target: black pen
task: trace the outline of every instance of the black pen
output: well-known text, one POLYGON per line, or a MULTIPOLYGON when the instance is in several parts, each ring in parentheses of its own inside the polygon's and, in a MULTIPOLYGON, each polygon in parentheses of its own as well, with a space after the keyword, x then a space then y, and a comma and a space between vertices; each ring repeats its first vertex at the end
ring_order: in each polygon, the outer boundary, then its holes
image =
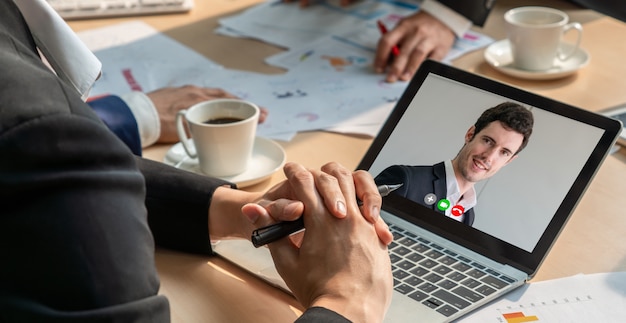
MULTIPOLYGON (((301 230, 304 229, 304 223, 302 215, 299 219, 292 221, 286 221, 278 223, 254 230, 251 237, 251 241, 256 248, 275 241, 301 230)), ((381 196, 386 196, 403 185, 404 184, 396 184, 394 185, 381 185, 377 187, 381 196)), ((362 203, 359 199, 357 204, 362 205, 362 203)))

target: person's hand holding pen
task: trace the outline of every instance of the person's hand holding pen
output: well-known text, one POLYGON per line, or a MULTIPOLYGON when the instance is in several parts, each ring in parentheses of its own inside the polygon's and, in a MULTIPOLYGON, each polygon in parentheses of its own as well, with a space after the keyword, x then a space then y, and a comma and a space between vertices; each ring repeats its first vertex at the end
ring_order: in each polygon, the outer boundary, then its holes
MULTIPOLYGON (((399 56, 399 48, 397 45, 393 45, 391 49, 389 55, 388 62, 391 63, 395 57, 399 56)), ((382 36, 386 35, 388 31, 386 26, 381 20, 377 20, 377 26, 382 36)))
POLYGON ((425 59, 442 60, 455 42, 455 36, 452 30, 436 18, 425 12, 421 11, 410 16, 401 19, 393 29, 381 36, 377 48, 374 67, 378 73, 386 73, 386 82, 409 81, 425 59), (393 48, 399 48, 399 53, 395 56, 393 48))
MULTIPOLYGON (((294 295, 305 308, 321 306, 339 313, 349 320, 355 322, 381 322, 391 301, 392 285, 391 264, 386 246, 391 237, 387 227, 378 215, 382 201, 372 177, 367 172, 361 171, 353 172, 335 163, 328 164, 322 167, 321 171, 309 170, 297 164, 289 163, 284 169, 288 185, 278 187, 279 190, 287 187, 293 194, 290 198, 301 201, 303 206, 303 214, 306 230, 299 245, 294 245, 290 239, 281 239, 268 245, 278 272, 294 295), (389 236, 384 239, 380 239, 380 225, 384 225, 384 230, 389 236), (356 197, 363 201, 363 206, 359 207, 356 197)), ((252 211, 244 208, 244 212, 252 211)))
MULTIPOLYGON (((255 247, 259 247, 283 238, 304 229, 304 220, 302 216, 296 220, 292 221, 284 221, 254 230, 251 239, 252 242, 255 247)), ((404 184, 397 184, 393 185, 381 185, 376 188, 381 196, 386 196, 403 185, 404 184)), ((357 198, 357 204, 361 207, 364 203, 357 198)))
MULTIPOLYGON (((337 163, 332 162, 325 165, 317 172, 309 171, 312 177, 314 173, 315 190, 308 193, 320 195, 321 200, 326 208, 331 214, 340 219, 346 217, 349 205, 355 203, 360 209, 360 213, 368 222, 372 223, 379 238, 385 245, 389 244, 393 239, 387 225, 380 217, 380 211, 382 204, 382 198, 370 174, 364 171, 353 172, 337 163), (346 199, 342 187, 354 187, 355 195, 350 199, 346 199), (357 205, 357 197, 360 201, 357 205)), ((276 185, 267 192, 255 203, 247 203, 242 209, 243 214, 247 216, 257 229, 271 225, 281 221, 292 221, 297 219, 303 214, 305 207, 296 194, 302 184, 297 177, 291 178, 276 185)), ((288 162, 283 169, 286 175, 294 173, 293 169, 299 169, 303 166, 288 162)), ((300 175, 306 173, 301 171, 300 175)))

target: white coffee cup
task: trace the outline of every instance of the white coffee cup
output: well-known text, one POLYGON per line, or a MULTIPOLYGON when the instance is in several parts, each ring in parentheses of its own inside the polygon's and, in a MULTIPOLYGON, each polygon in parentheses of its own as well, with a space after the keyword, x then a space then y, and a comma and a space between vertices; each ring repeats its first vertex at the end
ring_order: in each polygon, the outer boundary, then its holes
POLYGON ((517 68, 526 70, 537 71, 547 70, 554 66, 555 59, 565 61, 574 55, 578 50, 582 36, 582 25, 576 22, 568 23, 569 19, 568 15, 563 11, 546 7, 532 6, 509 9, 504 16, 514 64, 517 68), (572 29, 577 30, 578 36, 575 44, 568 52, 564 52, 561 43, 563 34, 572 29))
POLYGON ((256 133, 256 129, 260 113, 259 107, 252 103, 236 99, 220 99, 202 102, 194 105, 188 109, 179 111, 176 117, 177 132, 186 153, 193 158, 198 158, 199 166, 203 173, 212 176, 220 177, 236 175, 244 172, 247 168, 252 155, 256 133), (186 133, 183 121, 185 121, 189 129, 195 148, 191 146, 186 133))

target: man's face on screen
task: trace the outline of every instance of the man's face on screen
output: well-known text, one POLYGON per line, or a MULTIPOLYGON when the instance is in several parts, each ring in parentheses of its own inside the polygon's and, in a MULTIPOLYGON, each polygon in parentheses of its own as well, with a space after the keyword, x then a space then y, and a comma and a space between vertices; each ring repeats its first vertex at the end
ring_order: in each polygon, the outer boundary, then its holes
POLYGON ((474 125, 469 129, 465 137, 465 144, 453 162, 457 176, 461 177, 458 181, 464 181, 474 183, 488 178, 492 176, 516 157, 515 153, 517 152, 523 141, 523 135, 510 129, 505 128, 500 121, 494 121, 484 128, 478 133, 474 133, 474 125))

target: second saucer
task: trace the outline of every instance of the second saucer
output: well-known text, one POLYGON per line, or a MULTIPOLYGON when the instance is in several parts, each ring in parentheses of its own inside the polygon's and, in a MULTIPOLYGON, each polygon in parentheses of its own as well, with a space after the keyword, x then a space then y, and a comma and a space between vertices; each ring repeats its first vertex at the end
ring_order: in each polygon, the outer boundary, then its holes
MULTIPOLYGON (((509 41, 505 39, 496 42, 487 47, 484 53, 484 57, 488 64, 503 73, 518 78, 534 80, 545 80, 561 78, 572 74, 588 64, 590 57, 588 53, 580 47, 572 57, 565 61, 561 61, 555 58, 553 67, 547 70, 541 71, 534 71, 518 69, 514 65, 509 41)), ((573 45, 566 43, 560 44, 566 52, 572 49, 573 45)))

